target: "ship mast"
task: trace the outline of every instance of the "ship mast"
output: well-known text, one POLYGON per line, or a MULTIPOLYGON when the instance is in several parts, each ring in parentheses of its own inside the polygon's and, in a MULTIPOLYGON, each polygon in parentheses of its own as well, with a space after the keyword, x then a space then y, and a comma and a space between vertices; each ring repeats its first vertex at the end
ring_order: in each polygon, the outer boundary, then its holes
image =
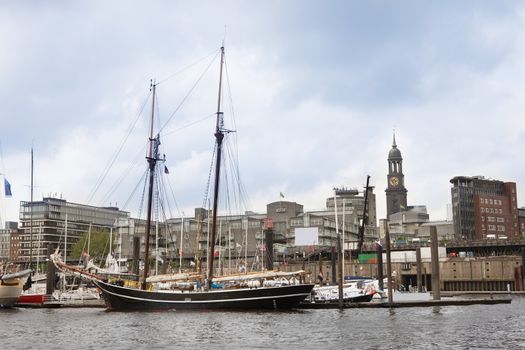
POLYGON ((213 276, 214 252, 217 226, 217 215, 218 201, 219 187, 220 173, 222 149, 222 143, 224 136, 223 125, 223 112, 221 112, 222 76, 224 61, 224 47, 221 47, 221 52, 220 73, 219 80, 218 99, 216 117, 216 129, 215 134, 217 150, 216 151, 216 162, 213 200, 212 223, 212 230, 210 240, 210 246, 208 252, 207 283, 208 283, 207 287, 211 288, 213 276))
MULTIPOLYGON (((33 151, 33 147, 31 147, 31 166, 30 187, 30 240, 29 262, 29 268, 32 269, 32 264, 33 260, 32 256, 33 240, 33 200, 33 183, 33 174, 34 168, 33 151)), ((37 263, 36 270, 38 270, 38 265, 37 263)), ((36 253, 39 254, 39 252, 36 253)), ((66 252, 63 253, 66 254, 66 252)))
POLYGON ((158 158, 158 147, 160 143, 158 135, 155 139, 153 136, 154 116, 156 92, 156 83, 152 82, 151 84, 152 94, 152 101, 151 118, 149 140, 149 149, 148 156, 146 157, 149 167, 149 184, 148 191, 147 214, 145 233, 144 273, 141 287, 144 291, 147 287, 146 284, 146 280, 148 276, 149 258, 149 247, 151 224, 153 193, 156 163, 158 158))

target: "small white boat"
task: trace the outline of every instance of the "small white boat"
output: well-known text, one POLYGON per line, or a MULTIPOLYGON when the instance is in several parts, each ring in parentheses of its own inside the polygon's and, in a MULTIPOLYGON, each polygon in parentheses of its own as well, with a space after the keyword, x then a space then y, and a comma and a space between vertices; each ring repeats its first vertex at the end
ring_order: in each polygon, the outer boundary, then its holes
MULTIPOLYGON (((343 284, 343 302, 367 302, 371 301, 377 291, 372 286, 358 282, 351 282, 343 284)), ((331 302, 335 302, 339 300, 339 285, 331 285, 329 286, 315 286, 312 291, 311 301, 315 303, 331 302)))

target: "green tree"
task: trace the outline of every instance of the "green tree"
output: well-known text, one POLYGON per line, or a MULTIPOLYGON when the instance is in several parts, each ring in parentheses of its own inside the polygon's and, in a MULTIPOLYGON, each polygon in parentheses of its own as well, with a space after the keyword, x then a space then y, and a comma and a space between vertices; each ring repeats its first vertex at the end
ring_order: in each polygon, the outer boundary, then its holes
POLYGON ((110 236, 109 232, 100 230, 92 230, 91 234, 87 233, 82 236, 72 247, 70 255, 70 259, 80 259, 83 251, 88 251, 88 239, 89 241, 89 255, 94 258, 94 263, 99 263, 104 260, 109 251, 109 244, 110 236))

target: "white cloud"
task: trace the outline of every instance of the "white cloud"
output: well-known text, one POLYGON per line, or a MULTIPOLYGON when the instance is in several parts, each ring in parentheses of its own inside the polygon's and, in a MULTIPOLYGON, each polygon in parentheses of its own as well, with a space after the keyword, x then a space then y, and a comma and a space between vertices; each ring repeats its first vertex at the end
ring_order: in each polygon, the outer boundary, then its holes
MULTIPOLYGON (((278 199, 279 192, 311 209, 321 209, 334 186, 362 187, 369 173, 377 195, 378 217, 384 216, 387 161, 393 127, 403 156, 409 204, 427 204, 432 219, 445 218, 445 206, 450 200, 450 178, 457 175, 482 175, 518 183, 519 205, 525 204, 519 181, 525 175, 525 166, 518 161, 525 142, 525 87, 525 39, 519 34, 525 23, 524 6, 514 3, 496 7, 489 4, 459 5, 455 3, 378 5, 334 1, 328 5, 272 2, 249 6, 239 1, 190 3, 162 1, 151 4, 95 1, 87 3, 41 5, 36 3, 3 5, 0 17, 0 41, 4 53, 0 59, 2 120, 3 171, 12 183, 14 198, 2 200, 2 219, 17 220, 20 200, 29 200, 29 148, 35 141, 37 193, 61 193, 70 201, 85 202, 148 95, 149 78, 161 81, 158 89, 160 120, 165 123, 212 57, 163 82, 165 78, 217 50, 226 28, 226 56, 234 106, 236 127, 241 173, 254 211, 265 211, 265 204, 278 199)), ((215 113, 218 63, 214 64, 165 131, 162 143, 178 203, 186 212, 201 204, 213 145, 214 117, 204 118, 215 113)), ((147 106, 114 166, 97 193, 92 204, 124 203, 145 169, 144 153, 140 153, 146 142, 149 110, 147 106), (118 191, 111 187, 122 178, 118 191)), ((231 115, 225 107, 227 123, 231 115)))

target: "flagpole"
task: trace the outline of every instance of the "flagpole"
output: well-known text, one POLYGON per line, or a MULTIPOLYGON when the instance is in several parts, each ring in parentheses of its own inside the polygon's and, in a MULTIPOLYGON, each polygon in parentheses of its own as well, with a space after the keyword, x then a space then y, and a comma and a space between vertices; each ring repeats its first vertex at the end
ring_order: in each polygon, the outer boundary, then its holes
POLYGON ((9 182, 6 178, 4 173, 0 173, 0 175, 2 175, 4 180, 3 185, 4 183, 4 189, 3 196, 0 196, 0 207, 2 210, 0 217, 0 224, 2 228, 4 224, 4 223, 2 219, 2 214, 5 218, 6 214, 5 211, 2 204, 3 204, 3 199, 8 197, 12 197, 11 186, 9 182))
POLYGON ((342 269, 343 279, 345 275, 345 200, 343 196, 342 215, 342 269))
POLYGON ((6 182, 5 175, 2 173, 0 173, 4 180, 3 195, 0 192, 0 210, 1 208, 0 217, 0 223, 1 227, 4 227, 4 224, 2 218, 4 216, 6 216, 6 214, 3 206, 4 198, 7 197, 6 192, 6 182))

